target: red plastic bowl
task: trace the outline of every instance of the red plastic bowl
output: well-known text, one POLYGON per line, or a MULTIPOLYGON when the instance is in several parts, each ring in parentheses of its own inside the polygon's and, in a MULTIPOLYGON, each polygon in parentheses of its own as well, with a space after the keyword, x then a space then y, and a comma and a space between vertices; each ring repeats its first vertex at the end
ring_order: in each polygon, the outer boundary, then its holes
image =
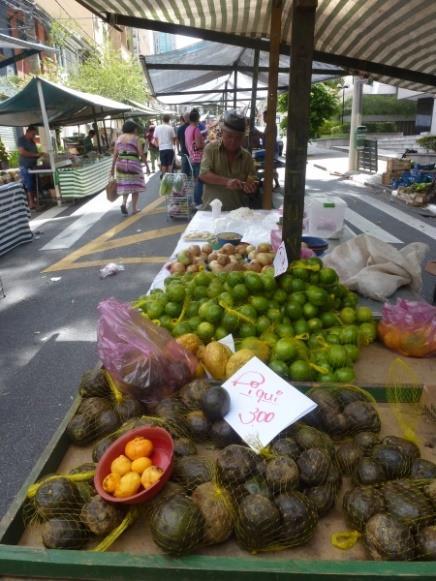
POLYGON ((149 427, 145 426, 130 430, 117 439, 104 453, 97 466, 94 481, 95 486, 98 493, 103 499, 109 502, 125 504, 135 504, 144 502, 153 498, 163 487, 170 477, 173 466, 173 459, 174 445, 172 437, 165 429, 158 427, 149 427), (128 442, 134 438, 141 436, 148 439, 153 442, 154 448, 151 458, 153 464, 161 468, 163 473, 159 481, 146 490, 144 489, 134 495, 124 498, 117 498, 105 491, 102 485, 104 479, 111 471, 111 464, 114 459, 124 453, 125 447, 128 442))

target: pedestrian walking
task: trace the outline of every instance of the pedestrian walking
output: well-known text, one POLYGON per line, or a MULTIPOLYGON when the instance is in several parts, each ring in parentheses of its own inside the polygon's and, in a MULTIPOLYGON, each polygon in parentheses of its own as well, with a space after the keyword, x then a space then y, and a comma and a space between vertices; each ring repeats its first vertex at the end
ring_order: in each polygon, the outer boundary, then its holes
POLYGON ((35 126, 29 126, 26 130, 25 134, 18 139, 19 163, 20 176, 27 195, 29 209, 33 210, 37 208, 38 203, 36 191, 36 182, 35 175, 29 173, 29 170, 35 169, 38 159, 45 154, 38 152, 36 141, 35 141, 37 130, 35 126))
POLYGON ((148 173, 149 171, 147 160, 143 152, 143 148, 138 135, 140 127, 133 120, 129 119, 124 124, 122 128, 122 133, 118 138, 115 144, 111 173, 113 177, 116 168, 117 193, 123 196, 123 201, 121 205, 121 213, 128 216, 127 203, 129 194, 132 194, 132 215, 140 212, 137 206, 140 193, 145 192, 145 183, 141 160, 145 163, 148 173))
POLYGON ((152 168, 152 172, 156 172, 156 163, 159 159, 159 149, 154 140, 155 125, 150 125, 146 133, 145 137, 148 144, 148 150, 150 154, 150 160, 152 168))
POLYGON ((191 163, 193 170, 193 176, 195 180, 194 193, 194 201, 196 206, 200 206, 202 202, 203 184, 199 178, 200 167, 205 143, 203 135, 199 126, 199 118, 200 118, 198 110, 193 109, 189 115, 190 124, 189 125, 185 132, 185 141, 191 163))
POLYGON ((191 176, 191 168, 188 159, 189 153, 186 147, 185 138, 185 132, 189 125, 189 113, 186 113, 180 117, 181 125, 179 125, 176 132, 177 136, 177 143, 178 153, 181 158, 181 171, 189 177, 191 176))
POLYGON ((161 166, 161 176, 167 172, 171 172, 174 161, 174 148, 176 141, 176 136, 174 128, 170 124, 170 115, 165 114, 162 119, 163 123, 161 125, 157 126, 154 132, 154 140, 159 149, 159 153, 161 166))

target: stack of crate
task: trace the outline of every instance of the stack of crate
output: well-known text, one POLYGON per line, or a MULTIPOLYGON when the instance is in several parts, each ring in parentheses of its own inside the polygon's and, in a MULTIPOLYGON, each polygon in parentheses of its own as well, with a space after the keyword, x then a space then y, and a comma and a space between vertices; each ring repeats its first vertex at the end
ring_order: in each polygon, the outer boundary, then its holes
POLYGON ((387 186, 391 185, 392 180, 399 178, 403 172, 411 169, 411 160, 405 159, 396 159, 394 158, 387 161, 387 171, 382 174, 382 184, 387 186))

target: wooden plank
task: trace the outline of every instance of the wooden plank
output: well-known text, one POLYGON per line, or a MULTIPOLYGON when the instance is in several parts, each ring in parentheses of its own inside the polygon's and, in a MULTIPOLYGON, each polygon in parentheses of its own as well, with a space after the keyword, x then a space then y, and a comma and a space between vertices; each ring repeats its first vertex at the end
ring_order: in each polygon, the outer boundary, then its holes
POLYGON ((252 142, 255 128, 256 110, 257 91, 258 89, 257 85, 258 81, 259 65, 259 59, 260 53, 259 49, 255 49, 254 56, 253 68, 252 83, 251 95, 250 114, 249 135, 249 139, 248 143, 250 152, 252 149, 252 142))
POLYGON ((292 29, 292 36, 293 40, 291 53, 290 84, 288 99, 288 119, 284 199, 283 222, 283 236, 289 261, 300 258, 304 207, 305 183, 307 152, 307 146, 309 134, 309 112, 311 81, 311 71, 314 40, 315 18, 317 0, 295 0, 293 4, 292 29))
POLYGON ((279 52, 281 31, 282 18, 283 0, 273 0, 272 4, 270 29, 271 47, 269 58, 269 64, 268 89, 265 140, 268 145, 265 154, 263 204, 263 208, 269 210, 272 208, 272 196, 274 167, 273 169, 275 150, 275 137, 276 119, 278 78, 280 54, 279 52))

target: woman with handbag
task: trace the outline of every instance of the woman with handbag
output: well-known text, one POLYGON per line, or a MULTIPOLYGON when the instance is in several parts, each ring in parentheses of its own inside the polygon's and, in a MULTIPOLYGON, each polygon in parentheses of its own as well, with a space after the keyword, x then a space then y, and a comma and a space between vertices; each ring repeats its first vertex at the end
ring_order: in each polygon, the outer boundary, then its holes
POLYGON ((132 215, 139 212, 137 206, 140 193, 145 192, 145 184, 141 161, 142 160, 146 166, 148 174, 149 170, 146 156, 144 154, 142 144, 138 137, 139 125, 129 118, 125 122, 122 128, 122 133, 118 138, 115 144, 111 173, 113 177, 116 168, 117 195, 123 195, 123 202, 121 205, 121 213, 128 216, 127 205, 128 195, 132 194, 132 215))

